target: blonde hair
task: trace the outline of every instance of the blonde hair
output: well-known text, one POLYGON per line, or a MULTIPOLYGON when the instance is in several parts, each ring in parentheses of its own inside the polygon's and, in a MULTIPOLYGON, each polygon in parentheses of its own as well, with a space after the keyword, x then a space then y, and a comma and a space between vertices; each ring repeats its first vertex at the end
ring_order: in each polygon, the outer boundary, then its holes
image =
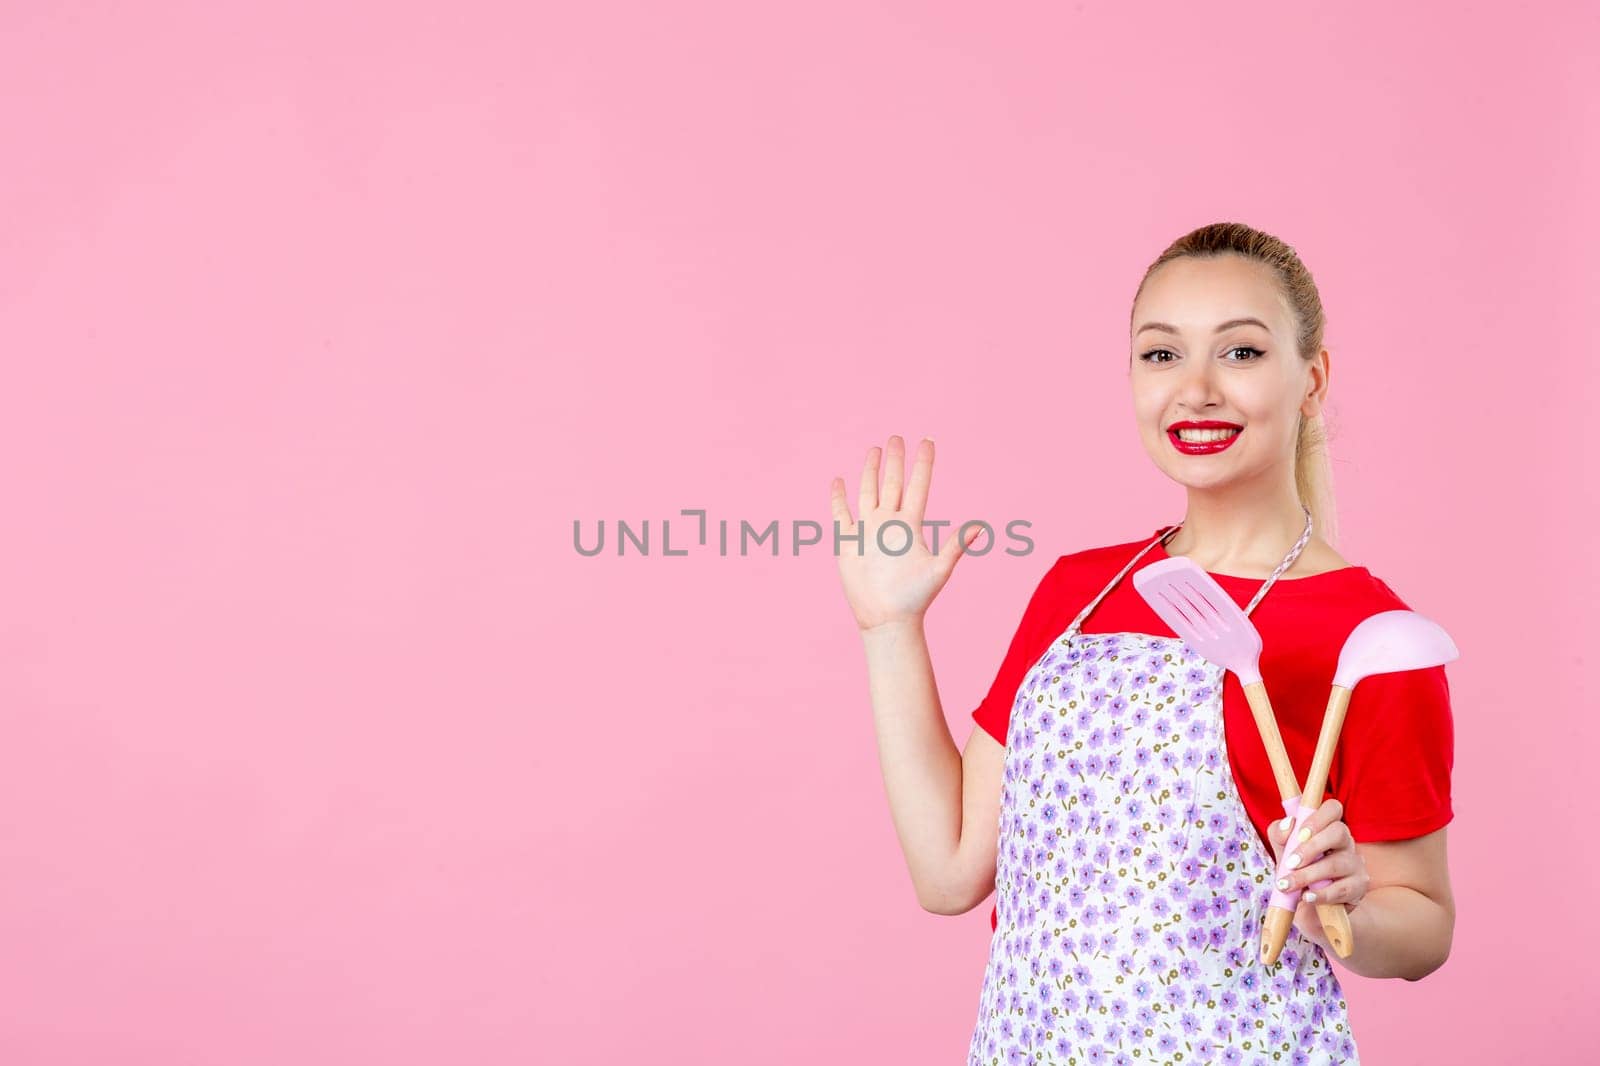
MULTIPOLYGON (((1181 257, 1210 258, 1234 253, 1270 267, 1296 318, 1298 354, 1309 363, 1323 347, 1325 315, 1315 281, 1293 248, 1278 238, 1239 222, 1221 222, 1205 225, 1175 240, 1150 264, 1135 293, 1135 302, 1153 272, 1163 264, 1181 257)), ((1329 437, 1322 414, 1308 419, 1302 415, 1296 444, 1295 477, 1299 498, 1311 512, 1315 532, 1331 545, 1337 543, 1337 517, 1327 445, 1329 437)))

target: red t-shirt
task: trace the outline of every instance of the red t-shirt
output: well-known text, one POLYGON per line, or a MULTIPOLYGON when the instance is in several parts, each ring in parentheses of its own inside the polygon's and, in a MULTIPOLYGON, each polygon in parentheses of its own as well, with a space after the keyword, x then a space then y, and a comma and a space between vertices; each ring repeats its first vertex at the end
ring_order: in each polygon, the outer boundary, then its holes
MULTIPOLYGON (((1452 819, 1450 780, 1453 763, 1453 721, 1444 666, 1371 676, 1354 688, 1331 766, 1326 796, 1338 797, 1344 808, 1343 819, 1358 842, 1410 839, 1437 830, 1452 819)), ((1314 752, 1339 655, 1347 636, 1361 620, 1380 611, 1410 609, 1385 583, 1358 565, 1301 578, 1280 577, 1249 616, 1263 638, 1260 669, 1297 781, 1304 783, 1314 752)), ((1014 698, 1026 673, 1078 614, 1143 547, 1160 534, 1159 529, 1141 540, 1060 556, 1037 586, 988 694, 971 714, 978 725, 1004 744, 1014 698)), ((1268 856, 1267 825, 1284 814, 1266 752, 1236 674, 1224 671, 1223 712, 1229 762, 1246 809, 1268 856)), ((1131 632, 1170 637, 1177 636, 1142 599, 1131 580, 1139 568, 1169 557, 1160 544, 1152 547, 1082 623, 1083 633, 1131 632)), ((1246 607, 1263 582, 1259 579, 1211 574, 1240 607, 1246 607)), ((997 910, 991 912, 991 928, 997 928, 997 910)))

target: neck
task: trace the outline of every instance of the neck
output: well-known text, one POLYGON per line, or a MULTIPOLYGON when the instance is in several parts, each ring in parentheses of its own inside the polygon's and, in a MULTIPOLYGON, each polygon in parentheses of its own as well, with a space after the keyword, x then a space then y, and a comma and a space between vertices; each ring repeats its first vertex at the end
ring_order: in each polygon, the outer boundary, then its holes
POLYGON ((1186 555, 1205 570, 1247 576, 1268 574, 1276 567, 1304 531, 1306 519, 1295 487, 1289 482, 1264 493, 1259 486, 1233 486, 1215 489, 1190 489, 1182 528, 1172 535, 1164 548, 1169 555, 1186 555))

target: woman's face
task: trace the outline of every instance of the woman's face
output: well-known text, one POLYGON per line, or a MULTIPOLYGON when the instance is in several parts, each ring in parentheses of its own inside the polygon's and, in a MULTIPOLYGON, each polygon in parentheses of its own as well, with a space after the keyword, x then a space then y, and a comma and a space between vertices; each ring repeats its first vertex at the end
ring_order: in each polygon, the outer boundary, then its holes
POLYGON ((1130 374, 1134 407, 1142 443, 1163 473, 1187 487, 1205 489, 1236 481, 1288 476, 1291 482, 1299 417, 1318 414, 1327 386, 1327 350, 1308 362, 1295 351, 1295 320, 1268 267, 1234 254, 1207 259, 1179 258, 1162 265, 1149 277, 1134 306, 1130 374), (1216 422, 1239 428, 1188 434, 1202 438, 1192 443, 1176 439, 1172 427, 1187 422, 1216 422))

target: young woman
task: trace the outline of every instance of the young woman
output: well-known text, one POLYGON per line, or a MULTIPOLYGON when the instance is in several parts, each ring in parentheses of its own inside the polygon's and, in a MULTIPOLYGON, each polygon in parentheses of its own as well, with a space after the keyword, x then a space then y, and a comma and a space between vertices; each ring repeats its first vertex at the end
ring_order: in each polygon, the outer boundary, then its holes
MULTIPOLYGON (((1133 300, 1129 373, 1138 432, 1153 462, 1188 493, 1185 520, 1134 540, 1058 557, 1035 589, 964 750, 956 750, 937 692, 923 628, 924 614, 978 530, 929 549, 921 529, 933 466, 933 441, 923 440, 902 493, 904 442, 891 436, 880 489, 879 447, 869 449, 853 522, 839 477, 831 484, 832 517, 863 546, 839 550, 840 575, 864 641, 881 763, 893 820, 920 903, 935 914, 964 914, 996 892, 991 945, 968 1063, 1346 1063, 1358 1060, 1346 1004, 1310 891, 1302 895, 1289 940, 1273 967, 1258 962, 1260 928, 1287 829, 1268 760, 1236 676, 1192 654, 1136 594, 1128 573, 1167 556, 1188 555, 1246 609, 1264 641, 1261 669, 1298 780, 1305 781, 1343 638, 1367 615, 1408 606, 1380 579, 1336 553, 1321 418, 1330 376, 1320 300, 1310 274, 1287 244, 1242 224, 1214 224, 1178 239, 1149 268, 1133 300), (884 552, 876 530, 896 518, 918 532, 903 555, 884 552)), ((1342 965, 1360 976, 1421 979, 1448 958, 1455 916, 1445 856, 1454 737, 1444 667, 1368 677, 1353 692, 1324 801, 1293 845, 1288 891, 1331 877, 1320 901, 1347 905, 1355 949, 1342 965)), ((905 534, 889 531, 883 543, 895 551, 905 534)))

